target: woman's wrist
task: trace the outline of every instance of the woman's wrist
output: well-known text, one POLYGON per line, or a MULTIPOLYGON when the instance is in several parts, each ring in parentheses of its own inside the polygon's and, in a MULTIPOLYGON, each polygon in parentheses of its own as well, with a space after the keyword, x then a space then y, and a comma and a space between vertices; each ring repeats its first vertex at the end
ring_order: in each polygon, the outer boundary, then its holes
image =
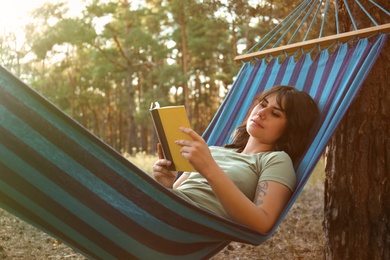
POLYGON ((212 163, 214 164, 208 165, 208 167, 201 172, 200 173, 206 178, 209 183, 211 183, 218 180, 220 178, 221 174, 224 174, 224 172, 216 163, 212 163))

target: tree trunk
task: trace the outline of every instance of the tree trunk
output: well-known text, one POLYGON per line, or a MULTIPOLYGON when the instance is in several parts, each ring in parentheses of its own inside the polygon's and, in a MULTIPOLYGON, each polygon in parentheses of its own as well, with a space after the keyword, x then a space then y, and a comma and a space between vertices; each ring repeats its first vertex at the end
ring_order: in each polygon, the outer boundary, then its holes
POLYGON ((183 82, 183 86, 184 106, 186 107, 187 113, 190 118, 192 117, 192 108, 190 104, 189 96, 188 77, 188 61, 189 57, 188 56, 187 37, 186 16, 185 9, 183 3, 180 3, 181 7, 180 20, 181 31, 182 51, 181 49, 182 55, 182 64, 183 74, 185 78, 185 81, 183 82))
MULTIPOLYGON (((328 148, 326 169, 325 192, 325 259, 390 259, 390 141, 389 137, 390 127, 390 90, 389 86, 390 56, 390 47, 388 42, 370 73, 358 95, 352 104, 333 137, 328 148)), ((359 15, 355 16, 357 23, 361 25, 367 25, 366 21, 359 15)), ((383 6, 388 5, 387 0, 377 1, 383 6)), ((354 11, 357 4, 348 2, 354 11)), ((378 12, 374 12, 373 14, 378 20, 378 12)), ((349 24, 342 24, 342 28, 347 28, 349 24)))
POLYGON ((126 79, 126 87, 128 96, 127 117, 127 127, 128 125, 127 133, 127 137, 126 152, 130 153, 131 154, 135 151, 137 150, 136 143, 137 145, 137 128, 135 125, 135 115, 134 117, 135 109, 135 98, 134 87, 132 83, 131 69, 129 64, 126 79))

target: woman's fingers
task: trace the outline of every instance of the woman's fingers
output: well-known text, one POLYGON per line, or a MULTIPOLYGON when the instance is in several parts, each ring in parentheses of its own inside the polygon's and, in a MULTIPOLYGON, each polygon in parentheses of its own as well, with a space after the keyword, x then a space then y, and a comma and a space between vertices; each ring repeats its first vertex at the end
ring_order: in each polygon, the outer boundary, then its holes
POLYGON ((168 170, 167 166, 171 165, 171 162, 165 159, 158 159, 153 166, 153 171, 152 175, 155 180, 163 185, 168 188, 172 188, 174 182, 176 178, 177 174, 176 172, 168 170))
POLYGON ((192 141, 188 140, 177 140, 176 139, 175 144, 182 146, 190 146, 192 145, 192 141))
POLYGON ((183 132, 184 133, 185 133, 195 141, 199 141, 204 139, 200 136, 193 130, 189 128, 184 127, 180 127, 179 130, 183 132))
POLYGON ((161 173, 167 175, 173 175, 169 173, 171 172, 165 167, 167 166, 163 166, 155 165, 153 167, 153 172, 156 173, 161 173))
POLYGON ((154 165, 154 167, 165 168, 166 168, 172 164, 171 161, 164 159, 160 159, 156 161, 154 165))
POLYGON ((160 143, 157 144, 158 157, 159 159, 163 159, 164 157, 162 150, 162 147, 160 143))
POLYGON ((206 143, 204 139, 193 130, 189 128, 181 127, 180 126, 180 131, 181 131, 189 136, 192 140, 186 140, 188 139, 174 141, 176 144, 182 146, 182 147, 189 146, 187 147, 197 146, 201 146, 206 145, 206 143))

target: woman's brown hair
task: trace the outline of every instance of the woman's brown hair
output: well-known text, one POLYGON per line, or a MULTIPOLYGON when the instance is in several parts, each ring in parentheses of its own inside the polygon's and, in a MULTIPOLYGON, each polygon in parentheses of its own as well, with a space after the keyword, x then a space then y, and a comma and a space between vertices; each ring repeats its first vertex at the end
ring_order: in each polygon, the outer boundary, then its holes
POLYGON ((238 148, 237 152, 242 152, 246 145, 249 138, 249 134, 246 130, 246 126, 249 115, 253 108, 265 98, 276 93, 276 100, 278 104, 285 112, 287 120, 287 126, 285 131, 275 144, 274 149, 276 151, 285 151, 294 162, 302 155, 307 145, 311 130, 319 114, 319 110, 317 105, 310 95, 305 92, 297 90, 295 87, 281 85, 279 86, 275 86, 257 96, 243 122, 236 130, 233 134, 233 142, 230 144, 224 146, 228 148, 238 148))

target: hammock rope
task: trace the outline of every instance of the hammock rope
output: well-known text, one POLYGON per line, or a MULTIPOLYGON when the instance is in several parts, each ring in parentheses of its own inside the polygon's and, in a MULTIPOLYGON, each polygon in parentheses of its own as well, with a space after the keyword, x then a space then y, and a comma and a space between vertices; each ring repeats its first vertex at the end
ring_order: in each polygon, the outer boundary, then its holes
MULTIPOLYGON (((321 115, 312 137, 312 143, 299 163, 295 165, 299 182, 296 191, 272 231, 265 234, 205 211, 180 198, 156 182, 152 178, 111 148, 3 68, 0 68, 0 206, 4 209, 53 236, 91 259, 131 259, 135 258, 154 259, 199 259, 211 257, 231 241, 259 245, 270 237, 284 218, 303 188, 330 138, 386 43, 388 35, 382 32, 373 38, 371 30, 366 34, 373 39, 361 38, 351 47, 349 43, 341 43, 337 38, 327 45, 338 44, 338 48, 331 54, 325 47, 313 60, 309 53, 303 53, 297 61, 291 56, 283 59, 276 57, 269 60, 250 57, 243 65, 227 96, 204 134, 209 145, 222 145, 229 141, 232 131, 242 122, 254 96, 274 85, 289 84, 307 92, 319 103, 321 115)), ((318 48, 318 43, 307 47, 311 49, 318 48)), ((306 1, 298 9, 303 9, 310 1, 306 1)), ((390 28, 380 27, 381 32, 390 28)), ((294 53, 304 49, 297 48, 294 53)))
MULTIPOLYGON (((292 12, 286 17, 245 53, 259 52, 266 49, 270 49, 278 47, 286 40, 286 45, 292 44, 294 42, 303 42, 315 39, 310 37, 313 27, 317 24, 321 24, 319 31, 318 38, 329 36, 329 32, 325 35, 325 24, 335 24, 336 34, 340 34, 338 10, 340 0, 335 0, 333 9, 335 18, 334 21, 329 20, 328 13, 333 10, 330 8, 331 4, 331 0, 322 1, 305 0, 292 12), (299 32, 303 30, 307 31, 301 40, 299 37, 299 32), (285 37, 295 28, 290 39, 285 40, 285 37), (272 45, 271 45, 273 41, 277 41, 272 45), (303 27, 307 25, 307 29, 303 27)), ((364 5, 359 0, 355 0, 362 11, 371 21, 374 27, 381 25, 370 13, 364 5)), ((359 30, 349 6, 346 0, 342 0, 347 11, 349 20, 353 26, 354 30, 359 30)), ((383 12, 389 16, 389 12, 384 8, 373 0, 368 1, 376 8, 373 12, 383 12)), ((387 33, 389 31, 383 31, 383 33, 387 33)))

